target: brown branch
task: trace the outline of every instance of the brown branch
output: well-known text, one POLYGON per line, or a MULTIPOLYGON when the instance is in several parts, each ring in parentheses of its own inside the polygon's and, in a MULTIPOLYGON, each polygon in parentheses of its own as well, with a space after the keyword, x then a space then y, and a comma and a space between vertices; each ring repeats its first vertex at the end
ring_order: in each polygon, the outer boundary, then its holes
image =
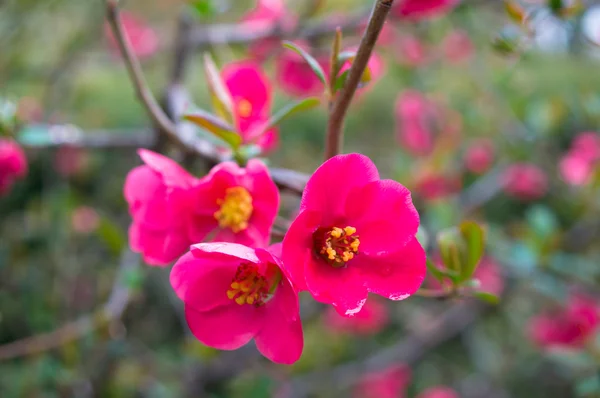
POLYGON ((325 160, 326 160, 340 153, 342 141, 344 119, 350 104, 366 68, 379 35, 383 27, 388 14, 393 4, 394 0, 376 0, 375 7, 372 13, 365 33, 362 38, 355 58, 349 71, 347 81, 335 101, 331 110, 328 123, 325 152, 325 160))
POLYGON ((303 38, 309 40, 333 34, 338 26, 345 32, 349 32, 357 30, 368 16, 368 11, 361 10, 350 16, 342 19, 339 16, 329 17, 313 24, 305 26, 299 30, 293 29, 285 32, 277 23, 271 26, 257 27, 247 24, 242 23, 234 24, 213 25, 209 27, 196 27, 190 34, 190 43, 197 48, 203 48, 207 46, 241 44, 247 44, 264 39, 273 38, 303 38))
POLYGON ((127 249, 123 254, 110 296, 105 305, 91 314, 86 315, 51 332, 33 336, 0 346, 0 361, 44 352, 78 339, 82 337, 105 324, 120 318, 125 310, 131 298, 131 293, 128 287, 124 282, 124 277, 126 273, 131 271, 139 266, 139 256, 127 249))

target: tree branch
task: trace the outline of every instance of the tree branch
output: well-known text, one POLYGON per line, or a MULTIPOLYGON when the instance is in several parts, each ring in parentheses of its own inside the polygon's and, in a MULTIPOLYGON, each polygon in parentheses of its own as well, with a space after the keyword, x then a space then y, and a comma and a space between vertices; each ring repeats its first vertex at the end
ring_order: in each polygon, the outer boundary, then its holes
POLYGON ((131 293, 128 286, 124 282, 125 274, 139 267, 139 256, 127 249, 122 256, 118 272, 115 278, 111 294, 105 305, 91 314, 86 315, 51 332, 33 336, 0 346, 0 361, 7 360, 23 356, 44 352, 78 339, 105 324, 120 318, 127 306, 131 298, 131 293))
POLYGON ((326 160, 340 153, 342 140, 344 120, 349 106, 359 84, 370 58, 378 37, 384 25, 387 16, 393 4, 394 0, 376 0, 375 6, 370 18, 366 31, 362 38, 355 58, 349 71, 348 78, 345 84, 334 103, 330 114, 327 132, 325 154, 325 160, 326 160))

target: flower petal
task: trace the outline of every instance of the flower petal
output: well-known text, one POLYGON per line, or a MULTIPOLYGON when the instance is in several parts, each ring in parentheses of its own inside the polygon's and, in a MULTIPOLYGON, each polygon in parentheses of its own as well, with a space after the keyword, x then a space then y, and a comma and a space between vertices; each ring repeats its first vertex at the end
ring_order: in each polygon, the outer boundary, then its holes
POLYGON ((169 158, 149 150, 143 149, 139 149, 138 152, 144 163, 157 173, 161 175, 164 184, 170 187, 176 187, 183 188, 188 187, 195 182, 196 179, 191 175, 176 162, 169 158))
POLYGON ((196 311, 207 311, 222 305, 226 305, 231 303, 226 293, 229 288, 239 263, 236 259, 231 259, 227 261, 221 258, 213 258, 206 256, 203 258, 199 258, 188 252, 181 257, 172 268, 170 276, 170 282, 174 290, 179 298, 196 311))
POLYGON ((247 305, 238 305, 232 302, 230 304, 215 308, 209 311, 197 311, 187 304, 185 307, 185 313, 186 319, 191 331, 197 339, 206 345, 217 349, 226 350, 235 350, 248 343, 256 334, 260 329, 264 315, 263 311, 258 311, 255 307, 247 305))
POLYGON ((361 273, 361 277, 368 291, 388 298, 392 300, 403 300, 416 292, 420 287, 423 282, 426 275, 426 255, 424 250, 419 243, 414 237, 403 249, 388 256, 383 257, 367 256, 358 256, 351 262, 349 266, 360 268, 361 273))
POLYGON ((361 188, 354 191, 349 197, 345 207, 346 219, 352 220, 360 238, 360 252, 371 255, 390 253, 400 249, 415 236, 420 222, 419 215, 412 202, 410 191, 399 183, 392 180, 380 180, 368 184, 361 188))
POLYGON ((249 262, 257 264, 259 261, 255 253, 254 249, 240 244, 223 242, 217 243, 204 243, 196 244, 191 247, 191 252, 196 258, 207 259, 218 259, 222 261, 230 261, 237 262, 237 266, 242 262, 249 262))
POLYGON ((158 231, 149 229, 134 221, 129 228, 129 242, 132 250, 142 254, 145 262, 150 265, 158 265, 163 266, 169 264, 187 250, 190 244, 186 236, 172 231, 158 231))
POLYGON ((335 268, 319 259, 313 257, 305 264, 305 270, 306 286, 310 292, 317 301, 333 305, 336 310, 340 315, 347 316, 351 316, 359 312, 366 301, 368 294, 366 287, 363 284, 359 269, 350 265, 342 268, 335 268))
POLYGON ((305 263, 311 260, 313 248, 313 240, 312 235, 321 221, 321 217, 319 213, 308 211, 302 211, 292 223, 284 238, 282 245, 282 257, 283 265, 289 274, 295 287, 300 291, 307 290, 305 279, 305 263))
POLYGON ((355 153, 335 156, 324 163, 319 167, 308 181, 301 200, 300 210, 315 210, 327 215, 328 222, 332 222, 343 214, 344 204, 351 191, 379 179, 377 168, 369 158, 360 154, 355 153))
POLYGON ((284 364, 291 364, 295 362, 300 358, 303 348, 303 335, 302 326, 298 311, 298 296, 288 281, 284 279, 280 283, 272 300, 265 305, 265 312, 264 325, 260 332, 255 337, 257 348, 263 355, 274 362, 284 364))

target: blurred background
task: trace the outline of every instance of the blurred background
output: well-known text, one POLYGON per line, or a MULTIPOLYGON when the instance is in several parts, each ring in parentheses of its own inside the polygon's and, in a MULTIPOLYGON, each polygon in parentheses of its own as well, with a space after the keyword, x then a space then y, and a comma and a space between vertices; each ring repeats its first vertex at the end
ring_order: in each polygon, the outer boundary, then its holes
MULTIPOLYGON (((359 91, 347 118, 344 151, 370 155, 386 178, 393 178, 410 188, 423 224, 420 240, 435 260, 437 233, 470 218, 487 228, 487 252, 476 274, 483 289, 501 298, 496 306, 470 300, 442 300, 414 297, 400 303, 371 299, 362 316, 348 322, 301 294, 306 346, 301 360, 289 368, 268 362, 250 345, 234 352, 220 352, 199 344, 188 331, 181 305, 168 283, 169 268, 147 267, 128 251, 127 230, 130 220, 121 188, 128 171, 140 163, 135 149, 149 146, 173 157, 199 177, 209 166, 161 141, 136 96, 114 39, 104 21, 105 3, 70 0, 10 0, 0 3, 0 134, 12 134, 27 157, 27 170, 1 189, 0 203, 0 397, 431 397, 600 397, 600 342, 596 342, 600 293, 600 174, 597 166, 600 159, 600 4, 565 0, 514 2, 471 0, 450 3, 431 15, 409 15, 393 9, 370 64, 371 79, 359 91)), ((274 111, 296 99, 323 92, 308 68, 278 44, 282 37, 300 43, 319 60, 327 58, 335 26, 343 26, 346 50, 357 45, 372 2, 353 0, 234 1, 123 0, 123 22, 153 92, 164 104, 173 88, 186 87, 189 102, 205 109, 210 107, 201 54, 209 51, 219 66, 250 57, 260 63, 274 86, 274 111), (273 31, 270 39, 252 39, 265 28, 273 31)), ((279 127, 280 143, 268 156, 269 164, 310 173, 321 163, 327 112, 325 106, 288 117, 279 127)), ((292 214, 298 200, 288 195, 281 214, 292 214)), ((186 134, 210 139, 206 133, 185 125, 186 134)), ((428 278, 426 285, 434 290, 440 286, 428 278)))

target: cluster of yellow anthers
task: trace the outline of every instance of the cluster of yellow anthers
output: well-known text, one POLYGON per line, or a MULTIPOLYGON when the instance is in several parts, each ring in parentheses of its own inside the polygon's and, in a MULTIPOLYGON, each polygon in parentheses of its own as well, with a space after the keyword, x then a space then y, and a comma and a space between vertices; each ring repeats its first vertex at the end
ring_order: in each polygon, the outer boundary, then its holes
POLYGON ((218 221, 221 228, 229 228, 235 233, 243 231, 248 227, 248 221, 253 213, 252 197, 248 191, 244 188, 239 186, 228 188, 226 191, 225 198, 217 200, 217 204, 220 205, 220 209, 214 213, 214 217, 218 221))
POLYGON ((249 264, 242 264, 238 269, 227 293, 227 297, 240 305, 248 304, 258 306, 263 305, 269 294, 269 283, 266 278, 259 273, 256 266, 249 264))
POLYGON ((344 228, 334 227, 325 234, 325 238, 319 252, 323 256, 332 261, 338 264, 342 264, 352 260, 357 253, 360 243, 359 237, 356 233, 356 228, 349 226, 344 228))

